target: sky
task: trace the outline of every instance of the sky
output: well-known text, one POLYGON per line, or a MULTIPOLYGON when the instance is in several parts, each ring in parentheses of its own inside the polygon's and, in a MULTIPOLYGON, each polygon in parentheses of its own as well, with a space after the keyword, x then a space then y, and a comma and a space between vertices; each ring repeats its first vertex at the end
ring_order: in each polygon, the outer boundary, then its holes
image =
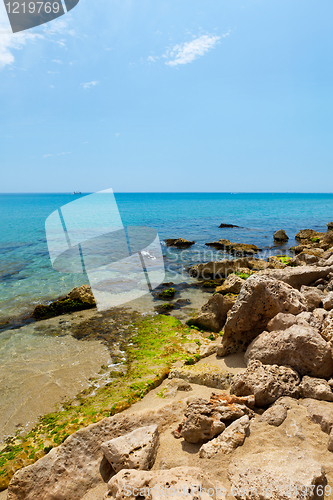
POLYGON ((82 0, 70 13, 44 25, 16 34, 11 33, 4 6, 0 3, 0 192, 93 192, 110 188, 117 192, 333 192, 333 186, 333 86, 333 4, 330 0, 127 0, 82 0))

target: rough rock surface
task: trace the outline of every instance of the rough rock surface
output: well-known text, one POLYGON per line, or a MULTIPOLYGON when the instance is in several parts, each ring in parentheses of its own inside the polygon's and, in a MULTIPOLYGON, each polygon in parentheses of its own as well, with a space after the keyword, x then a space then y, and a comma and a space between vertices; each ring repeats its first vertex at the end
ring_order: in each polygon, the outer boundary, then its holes
POLYGON ((217 287, 215 291, 222 294, 226 294, 230 293, 235 294, 239 294, 243 285, 244 285, 245 281, 245 280, 236 275, 237 274, 231 273, 225 281, 221 286, 217 287))
POLYGON ((271 365, 275 364, 279 365, 290 366, 301 375, 308 375, 313 377, 328 378, 333 375, 333 362, 330 344, 324 340, 318 331, 314 327, 299 325, 293 325, 285 330, 274 332, 264 332, 257 337, 249 346, 244 357, 246 363, 254 360, 258 360, 265 364, 271 365))
POLYGON ((123 469, 132 469, 149 470, 154 464, 159 444, 159 434, 157 424, 152 426, 142 427, 131 432, 125 435, 103 443, 101 446, 103 453, 115 472, 118 472, 123 469))
POLYGON ((223 371, 215 365, 208 363, 201 363, 203 364, 198 364, 176 368, 172 368, 169 374, 169 378, 179 378, 195 384, 202 385, 209 387, 221 389, 225 389, 229 388, 234 375, 227 371, 223 371))
POLYGON ((221 331, 226 321, 228 312, 233 306, 235 302, 235 299, 219 294, 214 294, 208 301, 201 309, 200 313, 195 317, 190 319, 187 323, 191 326, 196 326, 210 331, 217 332, 221 331))
POLYGON ((298 448, 292 450, 274 449, 276 450, 266 449, 256 456, 256 463, 253 462, 253 456, 249 455, 242 456, 234 459, 228 470, 228 475, 233 488, 232 490, 233 494, 237 500, 286 500, 291 498, 294 500, 305 500, 320 499, 324 497, 316 492, 322 492, 327 483, 324 467, 318 462, 309 457, 305 452, 298 448), (311 484, 315 487, 315 495, 312 494, 311 484), (305 485, 309 487, 306 489, 301 487, 305 485))
POLYGON ((222 250, 231 254, 235 255, 239 255, 243 256, 255 254, 262 250, 255 245, 251 244, 238 243, 234 243, 226 239, 220 239, 219 241, 206 243, 205 245, 214 248, 218 250, 222 250))
POLYGON ((308 414, 311 420, 319 424, 323 432, 330 434, 333 428, 333 407, 332 403, 324 401, 320 401, 313 399, 306 399, 300 400, 300 404, 301 404, 307 408, 308 414))
POLYGON ((312 377, 304 376, 301 383, 299 387, 300 389, 300 396, 304 398, 310 398, 318 400, 322 400, 332 402, 333 400, 333 394, 332 389, 328 382, 324 379, 321 379, 312 377))
POLYGON ((174 431, 174 436, 178 438, 183 437, 188 443, 198 443, 209 440, 222 433, 227 425, 245 415, 254 416, 254 412, 245 404, 251 405, 253 401, 252 398, 238 398, 234 396, 224 395, 217 396, 213 392, 210 401, 201 398, 197 398, 190 402, 185 413, 185 418, 176 431, 174 431))
POLYGON ((78 300, 84 303, 90 304, 91 305, 95 305, 95 299, 90 286, 88 285, 82 285, 80 288, 76 287, 65 297, 72 300, 78 300))
POLYGON ((254 393, 256 406, 263 407, 270 405, 282 396, 298 397, 299 393, 298 386, 300 382, 300 377, 292 368, 283 366, 271 365, 264 365, 259 361, 250 361, 245 371, 235 376, 230 388, 230 393, 239 396, 246 396, 254 393))
POLYGON ((297 320, 295 315, 286 313, 279 313, 275 316, 269 321, 266 328, 269 332, 273 331, 277 331, 284 330, 297 323, 297 320))
POLYGON ((213 261, 199 264, 192 266, 189 270, 190 275, 197 278, 207 279, 216 278, 222 279, 227 277, 229 274, 244 268, 249 268, 249 259, 245 257, 233 260, 225 259, 221 261, 213 261))
POLYGON ((283 397, 278 399, 275 403, 264 412, 260 418, 260 421, 265 421, 270 425, 278 427, 283 423, 287 416, 287 413, 291 406, 290 402, 290 398, 286 397, 283 397))
POLYGON ((285 242, 289 240, 289 238, 286 233, 283 229, 279 229, 281 230, 276 231, 273 236, 275 241, 278 242, 285 242))
POLYGON ((330 292, 322 301, 324 309, 330 311, 332 308, 333 310, 333 292, 330 292))
POLYGON ((140 427, 154 424, 158 425, 160 432, 180 419, 186 403, 171 403, 158 410, 132 414, 118 414, 112 417, 106 418, 99 422, 81 430, 68 437, 64 443, 58 447, 52 449, 49 453, 34 464, 16 472, 9 485, 7 500, 80 500, 88 490, 104 481, 108 481, 112 474, 111 466, 103 456, 101 444, 106 441, 125 434, 140 427))
POLYGON ((320 278, 324 278, 333 271, 333 267, 298 266, 300 267, 288 267, 282 270, 276 269, 271 270, 271 269, 261 271, 260 274, 265 276, 266 275, 272 278, 282 281, 299 290, 302 285, 310 285, 320 278))
POLYGON ((136 500, 143 497, 149 500, 159 499, 166 500, 174 497, 180 500, 189 500, 195 496, 195 491, 202 491, 200 498, 207 500, 211 499, 215 500, 224 498, 224 488, 222 484, 218 482, 210 480, 208 472, 195 467, 178 467, 167 470, 141 471, 132 470, 126 471, 121 471, 109 481, 108 486, 109 492, 105 495, 105 499, 112 498, 115 500, 122 500, 126 498, 129 500, 136 500), (207 492, 211 492, 211 497, 207 492))
POLYGON ((320 332, 322 336, 326 341, 331 342, 333 341, 333 313, 331 310, 330 312, 326 314, 325 318, 323 319, 322 326, 320 332))
POLYGON ((244 443, 245 437, 250 425, 250 421, 248 415, 244 415, 244 416, 238 419, 231 424, 217 437, 213 439, 207 443, 202 445, 200 449, 199 454, 200 458, 211 458, 218 453, 229 454, 244 443))
POLYGON ((189 241, 185 239, 181 238, 178 238, 174 239, 168 239, 164 240, 165 243, 167 247, 175 247, 181 249, 189 248, 191 246, 195 244, 195 241, 189 241))
POLYGON ((232 353, 244 351, 251 341, 265 329, 269 321, 280 312, 286 313, 297 314, 307 309, 307 305, 305 300, 301 293, 290 286, 267 276, 262 276, 254 275, 247 279, 241 291, 225 325, 221 348, 217 351, 219 356, 224 356, 232 353))
POLYGON ((326 296, 325 295, 321 290, 315 287, 310 287, 303 285, 300 290, 302 294, 305 298, 308 306, 308 311, 312 311, 315 309, 323 306, 324 300, 326 296))

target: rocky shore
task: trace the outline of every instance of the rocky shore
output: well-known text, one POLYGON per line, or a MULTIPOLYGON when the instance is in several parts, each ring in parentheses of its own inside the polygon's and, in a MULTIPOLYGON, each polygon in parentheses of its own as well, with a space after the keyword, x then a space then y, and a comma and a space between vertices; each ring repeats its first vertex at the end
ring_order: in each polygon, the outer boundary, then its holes
MULTIPOLYGON (((243 254, 240 258, 199 264, 188 269, 190 274, 214 287, 207 303, 185 323, 171 316, 159 315, 146 317, 130 315, 117 322, 117 327, 126 331, 126 341, 119 346, 120 369, 110 374, 107 385, 72 402, 66 409, 43 418, 29 436, 7 442, 0 456, 0 485, 7 487, 6 500, 51 500, 154 499, 161 495, 165 500, 173 495, 188 499, 198 496, 198 489, 205 499, 273 500, 316 500, 333 497, 333 228, 329 224, 327 234, 304 229, 295 236, 300 245, 294 248, 294 258, 283 255, 271 257, 266 260, 243 254)), ((93 318, 76 330, 77 336, 102 335, 101 323, 93 318)), ((163 298, 170 303, 177 297, 177 289, 167 284, 163 298)), ((115 311, 99 319, 105 323, 115 320, 115 311)))

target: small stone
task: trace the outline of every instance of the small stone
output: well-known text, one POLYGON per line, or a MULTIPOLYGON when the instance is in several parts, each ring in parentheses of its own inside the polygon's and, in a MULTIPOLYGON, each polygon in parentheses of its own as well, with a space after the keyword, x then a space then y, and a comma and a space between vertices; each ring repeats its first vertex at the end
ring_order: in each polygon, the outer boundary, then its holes
POLYGON ((291 406, 289 402, 287 397, 282 397, 276 401, 273 405, 264 412, 260 418, 260 421, 265 421, 269 424, 277 427, 281 425, 287 417, 287 413, 291 406))
POLYGON ((330 292, 322 301, 324 309, 330 311, 332 308, 333 310, 333 292, 330 292))
POLYGON ((326 401, 333 402, 333 393, 330 384, 324 379, 315 378, 307 376, 304 376, 301 383, 299 387, 301 397, 306 398, 310 398, 318 400, 322 400, 326 401))
POLYGON ((205 444, 201 446, 199 453, 200 458, 211 458, 218 453, 229 454, 244 443, 247 431, 250 425, 249 417, 246 415, 235 421, 226 428, 226 430, 216 438, 205 444))

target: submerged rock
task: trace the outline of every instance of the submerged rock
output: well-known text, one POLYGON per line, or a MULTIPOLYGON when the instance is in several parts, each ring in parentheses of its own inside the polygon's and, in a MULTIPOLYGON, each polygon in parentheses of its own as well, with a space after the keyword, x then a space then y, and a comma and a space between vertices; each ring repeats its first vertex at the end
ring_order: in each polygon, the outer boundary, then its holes
POLYGON ((79 288, 76 287, 65 297, 52 302, 48 305, 37 305, 34 310, 32 316, 37 320, 49 318, 58 316, 62 314, 88 309, 96 306, 95 300, 91 290, 91 287, 87 285, 83 285, 79 288))
MULTIPOLYGON (((238 228, 241 226, 231 224, 221 223, 219 227, 220 228, 238 228)), ((332 229, 333 227, 333 222, 332 224, 332 229)))
POLYGON ((262 250, 255 245, 251 244, 238 243, 234 243, 226 239, 220 239, 219 241, 206 243, 205 245, 215 248, 217 250, 222 250, 235 255, 252 255, 257 253, 262 250))
POLYGON ((189 241, 185 239, 181 238, 177 238, 175 239, 165 239, 164 241, 167 247, 175 247, 181 249, 189 248, 191 246, 195 244, 195 241, 189 241))
POLYGON ((275 241, 278 242, 286 242, 290 239, 289 238, 286 233, 283 229, 279 229, 281 230, 276 231, 273 236, 275 241))

